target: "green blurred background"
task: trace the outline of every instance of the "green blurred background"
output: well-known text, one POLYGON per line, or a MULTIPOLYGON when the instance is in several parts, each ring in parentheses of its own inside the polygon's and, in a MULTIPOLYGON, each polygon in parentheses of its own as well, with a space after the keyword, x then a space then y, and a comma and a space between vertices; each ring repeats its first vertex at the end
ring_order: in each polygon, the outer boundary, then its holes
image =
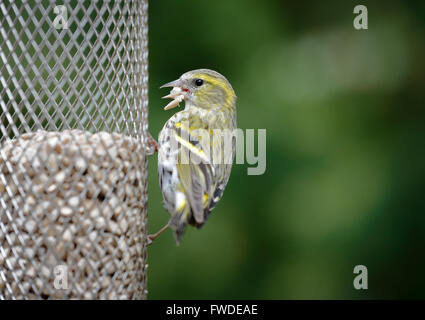
MULTIPOLYGON (((247 176, 247 165, 235 165, 223 198, 202 230, 189 228, 180 246, 176 247, 171 232, 166 232, 149 249, 149 299, 328 299, 425 298, 425 209, 423 195, 425 187, 425 87, 424 44, 425 5, 424 1, 258 1, 254 0, 210 1, 165 1, 150 1, 149 16, 150 130, 155 138, 165 122, 176 110, 166 112, 161 109, 167 101, 159 99, 169 91, 158 87, 162 84, 177 78, 184 72, 201 67, 215 69, 227 77, 238 95, 238 127, 243 128, 267 128, 267 169, 263 176, 247 176), (358 4, 368 5, 369 29, 358 31, 353 28, 353 8, 358 4), (365 265, 369 273, 369 289, 357 291, 353 287, 353 267, 360 264, 365 265)), ((149 229, 153 233, 168 221, 168 214, 163 208, 157 176, 157 159, 155 155, 149 162, 149 229)))

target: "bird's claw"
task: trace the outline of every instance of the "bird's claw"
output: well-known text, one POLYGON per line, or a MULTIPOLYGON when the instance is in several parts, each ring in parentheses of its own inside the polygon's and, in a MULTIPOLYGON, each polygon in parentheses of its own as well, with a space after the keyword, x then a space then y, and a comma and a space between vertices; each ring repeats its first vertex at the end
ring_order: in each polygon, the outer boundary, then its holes
POLYGON ((159 145, 149 132, 148 133, 147 146, 146 151, 147 155, 152 155, 159 150, 159 145))
POLYGON ((147 245, 148 245, 152 244, 153 240, 154 240, 161 234, 170 227, 169 223, 168 223, 157 232, 153 234, 147 236, 147 245))

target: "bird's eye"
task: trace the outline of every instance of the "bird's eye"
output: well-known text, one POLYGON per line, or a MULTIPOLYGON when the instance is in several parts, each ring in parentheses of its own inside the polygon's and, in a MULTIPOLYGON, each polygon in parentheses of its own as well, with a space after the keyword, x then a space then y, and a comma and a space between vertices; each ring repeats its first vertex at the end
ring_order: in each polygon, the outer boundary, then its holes
POLYGON ((196 79, 195 82, 196 86, 198 86, 198 87, 202 85, 203 85, 204 82, 203 79, 196 79))

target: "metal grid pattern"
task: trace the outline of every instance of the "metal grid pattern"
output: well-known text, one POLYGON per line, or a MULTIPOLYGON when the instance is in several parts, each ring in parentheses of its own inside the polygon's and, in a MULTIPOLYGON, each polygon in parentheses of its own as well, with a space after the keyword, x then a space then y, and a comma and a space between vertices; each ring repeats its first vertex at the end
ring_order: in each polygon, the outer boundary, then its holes
POLYGON ((146 298, 146 286, 147 162, 144 150, 147 142, 147 5, 147 0, 97 1, 61 1, 62 7, 57 8, 59 1, 17 1, 5 0, 0 2, 0 299, 48 299, 69 298, 92 299, 135 299, 146 298))

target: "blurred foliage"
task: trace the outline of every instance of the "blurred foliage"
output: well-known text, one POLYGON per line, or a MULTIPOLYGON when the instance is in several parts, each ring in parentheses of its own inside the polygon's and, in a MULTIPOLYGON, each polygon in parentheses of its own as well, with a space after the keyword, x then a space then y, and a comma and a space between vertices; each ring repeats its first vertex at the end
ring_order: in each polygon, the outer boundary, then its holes
MULTIPOLYGON (((150 87, 150 130, 155 137, 173 112, 163 112, 165 90, 159 90, 159 86, 180 76, 183 72, 202 67, 214 69, 227 76, 238 96, 238 124, 240 128, 267 128, 267 169, 263 176, 247 176, 247 165, 235 165, 223 198, 201 231, 189 227, 180 247, 175 246, 171 232, 166 232, 149 249, 149 299, 328 299, 425 298, 425 208, 423 196, 425 188, 425 89, 424 43, 425 5, 423 1, 362 1, 369 9, 369 30, 356 31, 353 27, 353 9, 358 1, 265 1, 247 0, 217 1, 150 1, 149 31, 150 87), (360 264, 367 265, 369 273, 369 290, 358 291, 353 288, 353 267, 360 264)), ((155 155, 149 162, 149 228, 152 233, 168 221, 168 215, 162 206, 155 155)))

